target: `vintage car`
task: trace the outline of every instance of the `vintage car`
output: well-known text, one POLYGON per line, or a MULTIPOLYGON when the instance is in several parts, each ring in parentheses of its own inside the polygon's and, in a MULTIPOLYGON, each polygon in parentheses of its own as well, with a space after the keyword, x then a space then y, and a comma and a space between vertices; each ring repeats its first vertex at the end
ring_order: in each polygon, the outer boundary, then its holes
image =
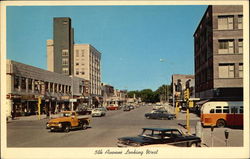
POLYGON ((135 108, 135 106, 131 105, 129 105, 130 110, 136 109, 135 108))
POLYGON ((124 106, 123 109, 123 111, 130 111, 131 110, 129 106, 124 106))
POLYGON ((91 114, 93 118, 94 117, 99 117, 107 115, 106 114, 106 110, 107 112, 106 108, 102 107, 98 108, 95 108, 93 109, 91 114))
POLYGON ((171 120, 175 118, 176 117, 175 114, 170 114, 168 111, 164 110, 156 110, 150 113, 146 113, 145 116, 147 119, 159 119, 163 120, 166 119, 171 120))
POLYGON ((90 123, 90 119, 89 115, 79 115, 74 111, 64 111, 60 113, 59 113, 57 117, 49 120, 46 125, 46 128, 49 129, 51 130, 49 131, 56 131, 60 130, 61 131, 68 132, 72 129, 87 129, 90 123))
POLYGON ((118 110, 120 108, 116 105, 110 105, 106 107, 108 111, 109 110, 118 110))
POLYGON ((120 147, 137 147, 149 145, 153 145, 151 146, 162 144, 168 146, 168 145, 172 146, 183 147, 200 147, 201 141, 199 137, 191 135, 187 135, 183 134, 180 130, 176 129, 168 128, 143 128, 143 132, 139 135, 134 137, 124 137, 118 138, 117 146, 120 147))

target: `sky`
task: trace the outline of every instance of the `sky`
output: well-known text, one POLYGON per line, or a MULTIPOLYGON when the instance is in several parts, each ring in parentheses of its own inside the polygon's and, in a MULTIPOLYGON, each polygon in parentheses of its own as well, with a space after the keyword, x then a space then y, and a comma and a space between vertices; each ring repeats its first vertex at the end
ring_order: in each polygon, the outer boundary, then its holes
POLYGON ((13 60, 47 70, 46 49, 46 40, 53 39, 53 17, 70 17, 72 21, 72 26, 74 29, 74 39, 76 44, 92 44, 101 54, 101 81, 118 89, 136 90, 149 89, 155 90, 163 84, 171 84, 171 78, 172 74, 194 74, 194 48, 193 35, 207 7, 205 6, 191 5, 193 6, 7 6, 7 58, 13 60))

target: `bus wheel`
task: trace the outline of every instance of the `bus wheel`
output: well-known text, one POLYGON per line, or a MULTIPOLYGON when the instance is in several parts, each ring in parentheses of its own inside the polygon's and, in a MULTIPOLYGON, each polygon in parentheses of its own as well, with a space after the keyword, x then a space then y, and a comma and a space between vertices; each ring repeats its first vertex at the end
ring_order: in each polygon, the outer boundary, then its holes
POLYGON ((226 124, 224 120, 222 119, 218 119, 220 120, 217 120, 216 126, 220 128, 226 127, 225 126, 226 124))

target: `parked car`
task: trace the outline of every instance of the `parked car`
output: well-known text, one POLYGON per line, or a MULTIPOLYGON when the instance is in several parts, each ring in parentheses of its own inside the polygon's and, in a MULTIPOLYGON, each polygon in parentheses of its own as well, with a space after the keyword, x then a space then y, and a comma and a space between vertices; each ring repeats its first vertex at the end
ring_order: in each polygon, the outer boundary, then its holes
POLYGON ((109 105, 108 107, 107 105, 107 110, 118 110, 120 108, 116 105, 109 105))
POLYGON ((72 129, 87 129, 90 123, 90 117, 87 115, 79 115, 74 111, 64 111, 60 113, 59 113, 57 117, 53 119, 51 119, 47 122, 46 127, 48 129, 50 129, 50 131, 54 131, 59 130, 66 132, 68 132, 72 129))
POLYGON ((167 112, 169 111, 163 110, 156 110, 150 113, 146 113, 145 116, 147 119, 163 119, 161 120, 166 119, 171 120, 175 118, 175 114, 171 114, 167 112))
POLYGON ((130 110, 136 109, 135 108, 135 106, 131 105, 129 105, 130 110))
POLYGON ((180 130, 176 129, 164 128, 143 128, 143 130, 141 134, 137 136, 133 137, 124 137, 118 138, 117 146, 120 147, 138 147, 148 145, 158 145, 160 144, 167 145, 182 147, 200 147, 201 141, 199 137, 191 135, 187 135, 183 134, 180 130))
POLYGON ((106 110, 107 112, 106 108, 102 107, 103 108, 95 108, 93 109, 91 115, 92 113, 92 117, 99 117, 107 115, 106 114, 106 110))
POLYGON ((130 111, 131 110, 129 106, 124 106, 123 109, 123 111, 130 111))
POLYGON ((153 106, 153 110, 156 110, 162 108, 164 107, 160 104, 155 104, 157 105, 153 106))

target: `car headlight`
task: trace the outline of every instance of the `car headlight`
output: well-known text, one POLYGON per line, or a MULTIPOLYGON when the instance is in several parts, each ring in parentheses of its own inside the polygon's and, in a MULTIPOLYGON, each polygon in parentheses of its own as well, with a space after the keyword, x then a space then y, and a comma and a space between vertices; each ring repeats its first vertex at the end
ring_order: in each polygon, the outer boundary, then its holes
POLYGON ((50 126, 47 122, 46 126, 49 127, 50 126))

